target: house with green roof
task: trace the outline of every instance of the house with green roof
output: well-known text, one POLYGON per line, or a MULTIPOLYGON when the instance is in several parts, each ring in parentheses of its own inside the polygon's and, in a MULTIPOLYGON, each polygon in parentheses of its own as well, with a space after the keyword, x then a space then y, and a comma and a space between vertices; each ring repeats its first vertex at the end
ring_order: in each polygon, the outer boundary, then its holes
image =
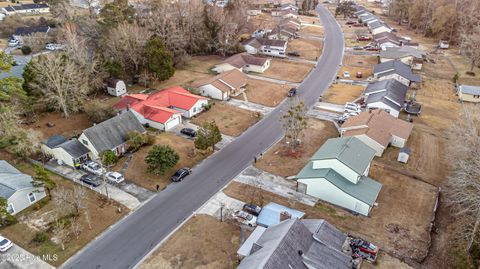
POLYGON ((307 194, 313 196, 330 203, 363 215, 368 216, 377 198, 382 186, 380 183, 368 177, 371 162, 377 152, 356 137, 342 137, 327 140, 325 144, 313 155, 309 162, 299 173, 296 177, 298 188, 302 190, 307 194))

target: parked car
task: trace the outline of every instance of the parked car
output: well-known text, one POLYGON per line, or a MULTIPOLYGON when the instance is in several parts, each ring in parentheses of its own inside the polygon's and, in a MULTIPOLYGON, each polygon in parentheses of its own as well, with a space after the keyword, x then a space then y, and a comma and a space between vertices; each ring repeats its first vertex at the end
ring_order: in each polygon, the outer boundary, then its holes
POLYGON ((287 52, 288 57, 289 56, 293 56, 298 57, 300 56, 300 52, 296 51, 289 51, 291 52, 287 52))
POLYGON ((2 236, 0 236, 0 252, 5 252, 14 245, 13 244, 9 239, 8 239, 2 236))
POLYGON ((380 49, 377 47, 372 45, 368 45, 364 47, 365 50, 370 51, 377 51, 380 49))
POLYGON ((52 43, 48 43, 45 48, 48 50, 52 51, 61 50, 65 47, 64 46, 60 44, 52 43))
POLYGON ((296 95, 297 91, 297 90, 296 88, 292 88, 288 91, 287 95, 288 97, 292 97, 296 95))
POLYGON ((343 77, 346 78, 350 78, 350 74, 349 71, 344 71, 343 73, 343 77))
POLYGON ((365 36, 361 36, 357 38, 357 41, 370 41, 371 39, 371 37, 365 36))
POLYGON ((179 182, 181 181, 187 176, 191 174, 191 169, 187 168, 188 167, 184 167, 180 169, 176 171, 176 172, 172 177, 171 175, 171 180, 175 182, 179 182))
POLYGON ((362 78, 363 76, 362 72, 356 72, 356 78, 362 78))
POLYGON ((357 22, 353 21, 350 20, 345 23, 347 25, 352 25, 356 23, 357 22))
POLYGON ((10 38, 8 42, 8 46, 11 47, 18 47, 16 46, 20 45, 20 43, 17 39, 13 38, 10 38))
POLYGON ((244 203, 243 210, 244 211, 251 214, 255 216, 258 216, 262 208, 261 207, 254 204, 247 204, 249 203, 245 204, 244 203))
POLYGON ((363 50, 363 47, 362 47, 358 45, 357 45, 353 47, 353 50, 363 50))
POLYGON ((238 210, 234 212, 233 216, 237 221, 241 223, 249 226, 252 227, 256 226, 256 224, 257 218, 251 214, 248 213, 244 211, 243 211, 238 210))
POLYGON ((118 184, 124 181, 125 180, 123 176, 123 175, 117 172, 109 172, 105 175, 107 179, 110 183, 118 184))
POLYGON ((355 27, 362 27, 365 25, 360 23, 356 23, 352 25, 355 27))
POLYGON ((84 163, 81 166, 82 169, 90 173, 97 175, 103 175, 106 171, 105 169, 100 166, 101 165, 97 163, 92 161, 88 161, 84 163))
POLYGON ((81 177, 80 180, 81 181, 89 185, 96 187, 100 186, 102 182, 102 180, 99 176, 90 174, 86 174, 81 177))
POLYGON ((190 137, 196 137, 196 131, 194 129, 188 128, 182 128, 180 132, 185 135, 189 136, 190 137))

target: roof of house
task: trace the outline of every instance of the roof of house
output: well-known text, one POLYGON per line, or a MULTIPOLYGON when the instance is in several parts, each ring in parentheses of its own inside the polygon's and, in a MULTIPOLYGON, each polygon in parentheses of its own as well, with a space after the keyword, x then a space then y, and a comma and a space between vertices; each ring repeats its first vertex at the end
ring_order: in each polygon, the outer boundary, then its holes
POLYGON ((47 5, 49 4, 38 4, 33 3, 29 4, 22 4, 14 6, 8 6, 4 8, 6 11, 11 12, 22 10, 35 9, 41 9, 50 7, 47 5))
POLYGON ((263 207, 257 219, 257 224, 266 227, 280 223, 280 213, 283 212, 288 212, 292 217, 293 218, 302 218, 305 214, 305 213, 285 206, 271 202, 272 203, 270 203, 263 207))
POLYGON ((128 133, 135 131, 142 133, 146 131, 142 125, 131 111, 127 111, 120 114, 103 122, 102 122, 84 130, 83 133, 89 140, 93 145, 99 154, 104 151, 113 149, 126 142, 128 133))
POLYGON ((426 55, 424 52, 409 46, 404 46, 400 47, 389 47, 384 50, 380 50, 380 57, 383 58, 393 59, 397 59, 409 56, 413 56, 415 58, 419 59, 423 59, 426 55))
MULTIPOLYGON (((345 193, 371 206, 375 203, 382 186, 382 184, 370 178, 365 176, 361 176, 360 180, 355 184, 338 173, 332 168, 313 169, 313 162, 311 161, 297 174, 296 179, 313 178, 323 178, 327 180, 332 184, 345 193)), ((372 150, 371 148, 368 149, 372 150)))
POLYGON ((42 142, 45 145, 50 148, 53 148, 63 143, 68 140, 64 136, 58 135, 52 135, 54 136, 50 136, 47 140, 42 142))
POLYGON ((32 184, 33 179, 28 175, 21 172, 11 165, 6 161, 0 159, 0 197, 7 199, 11 197, 15 192, 22 189, 29 188, 33 187, 32 184))
POLYGON ((14 35, 21 36, 25 36, 30 35, 36 33, 47 33, 50 29, 50 27, 48 26, 37 26, 33 27, 21 27, 17 28, 14 35))
POLYGON ((407 95, 408 87, 395 79, 388 79, 379 81, 369 84, 363 93, 368 97, 365 101, 367 104, 379 101, 385 102, 387 104, 398 111, 402 108, 407 95))
POLYGON ((342 134, 345 136, 366 135, 381 145, 386 148, 390 142, 391 136, 396 136, 407 140, 413 128, 413 124, 394 117, 388 113, 381 109, 365 111, 356 116, 348 118, 341 126, 342 129, 348 129, 342 134))
POLYGON ((382 22, 378 21, 375 21, 371 23, 368 26, 371 30, 379 28, 384 27, 391 30, 391 28, 386 24, 382 22))
POLYGON ((107 80, 106 80, 108 88, 109 87, 114 88, 118 85, 116 84, 122 81, 119 79, 111 78, 107 80))
POLYGON ((248 64, 249 65, 255 65, 262 66, 269 60, 266 58, 257 57, 247 53, 240 53, 232 56, 223 61, 223 63, 227 63, 237 68, 241 68, 248 64))
POLYGON ((344 164, 360 175, 364 173, 364 172, 370 164, 375 155, 375 151, 357 138, 353 137, 341 137, 335 138, 328 139, 312 157, 311 161, 320 160, 336 159, 344 164))
POLYGON ((237 69, 233 69, 226 72, 220 74, 214 77, 209 77, 195 81, 192 85, 192 87, 196 88, 210 84, 223 92, 228 92, 234 89, 238 89, 244 86, 248 83, 248 77, 242 72, 237 69))
POLYGON ((173 114, 177 114, 181 113, 173 108, 179 108, 185 110, 190 110, 200 99, 208 100, 208 98, 193 94, 182 88, 177 86, 162 90, 158 92, 149 95, 143 94, 133 94, 125 96, 112 107, 121 110, 129 108, 134 110, 145 118, 156 122, 165 123, 170 119, 173 114))
POLYGON ((308 268, 327 269, 343 269, 352 267, 352 258, 347 254, 343 253, 341 248, 338 247, 341 241, 345 242, 346 236, 324 220, 310 220, 288 219, 274 226, 267 228, 253 246, 250 255, 244 258, 237 269, 252 269, 259 268, 268 269, 289 268, 304 269, 308 268))
POLYGON ((65 150, 71 157, 76 158, 86 155, 89 151, 87 147, 86 147, 76 139, 67 140, 66 138, 60 135, 54 135, 50 137, 45 141, 41 143, 52 149, 57 148, 61 148, 65 150))
POLYGON ((282 47, 286 46, 287 42, 288 41, 282 40, 276 40, 264 38, 251 38, 243 42, 244 45, 249 45, 254 47, 258 49, 259 48, 262 46, 271 46, 282 47))
POLYGON ((388 75, 392 73, 395 73, 411 81, 416 82, 421 82, 421 77, 418 75, 413 73, 410 66, 404 63, 399 60, 393 60, 395 61, 390 61, 378 64, 374 66, 374 70, 373 73, 379 77, 382 77, 388 75))
POLYGON ((460 91, 464 94, 476 95, 480 95, 480 86, 466 85, 460 85, 460 91))

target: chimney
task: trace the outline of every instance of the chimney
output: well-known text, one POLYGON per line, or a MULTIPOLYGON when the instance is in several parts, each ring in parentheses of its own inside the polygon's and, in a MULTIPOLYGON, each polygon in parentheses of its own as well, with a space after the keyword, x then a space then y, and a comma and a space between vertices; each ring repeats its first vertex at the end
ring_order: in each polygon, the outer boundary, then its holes
POLYGON ((285 220, 291 219, 291 214, 285 211, 282 211, 280 214, 280 222, 284 221, 285 220))

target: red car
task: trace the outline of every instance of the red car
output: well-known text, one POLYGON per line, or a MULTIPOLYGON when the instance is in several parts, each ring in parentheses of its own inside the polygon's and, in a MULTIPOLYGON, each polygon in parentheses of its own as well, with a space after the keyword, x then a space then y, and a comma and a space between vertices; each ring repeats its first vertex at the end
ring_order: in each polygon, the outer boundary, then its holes
POLYGON ((371 37, 363 36, 359 37, 358 36, 357 41, 370 41, 371 39, 371 37))

